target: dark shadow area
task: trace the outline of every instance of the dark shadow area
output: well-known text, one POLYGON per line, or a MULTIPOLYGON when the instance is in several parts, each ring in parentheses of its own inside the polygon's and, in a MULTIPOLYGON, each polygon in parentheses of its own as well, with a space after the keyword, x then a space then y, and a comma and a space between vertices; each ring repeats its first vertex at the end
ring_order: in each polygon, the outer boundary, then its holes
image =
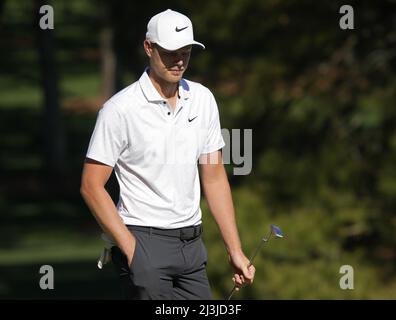
MULTIPOLYGON (((0 286, 0 299, 81 299, 108 299, 122 299, 122 295, 121 288, 118 284, 118 278, 111 265, 106 265, 101 271, 97 268, 94 261, 87 262, 81 261, 60 262, 46 263, 54 268, 54 289, 40 289, 40 279, 48 273, 42 274, 39 273, 41 264, 18 265, 12 266, 1 266, 0 271, 2 278, 0 286)), ((44 283, 48 284, 48 281, 44 283)))

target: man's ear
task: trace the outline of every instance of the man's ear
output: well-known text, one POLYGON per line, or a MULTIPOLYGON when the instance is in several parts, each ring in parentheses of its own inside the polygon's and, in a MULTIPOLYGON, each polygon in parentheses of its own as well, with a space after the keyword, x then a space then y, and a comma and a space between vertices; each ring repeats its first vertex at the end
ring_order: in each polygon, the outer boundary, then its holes
POLYGON ((144 40, 144 44, 143 42, 145 52, 148 57, 151 58, 152 52, 153 48, 152 50, 152 46, 151 44, 148 40, 144 40))

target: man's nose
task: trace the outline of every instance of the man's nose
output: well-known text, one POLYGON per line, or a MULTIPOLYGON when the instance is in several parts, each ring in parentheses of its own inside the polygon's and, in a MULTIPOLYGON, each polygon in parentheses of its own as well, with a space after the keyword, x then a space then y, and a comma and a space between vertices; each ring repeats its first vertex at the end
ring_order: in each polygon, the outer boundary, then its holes
POLYGON ((175 64, 179 66, 182 66, 184 63, 184 61, 182 57, 180 56, 175 59, 175 64))

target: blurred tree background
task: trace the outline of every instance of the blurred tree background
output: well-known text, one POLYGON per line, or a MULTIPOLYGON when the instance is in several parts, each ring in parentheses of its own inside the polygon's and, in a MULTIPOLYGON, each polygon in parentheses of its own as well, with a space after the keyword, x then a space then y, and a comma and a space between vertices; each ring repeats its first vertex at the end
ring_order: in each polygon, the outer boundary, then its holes
MULTIPOLYGON (((396 1, 348 1, 354 10, 354 30, 341 30, 339 9, 344 3, 339 1, 277 0, 167 1, 35 0, 1 0, 0 5, 0 148, 0 240, 0 298, 15 298, 117 299, 121 297, 116 277, 110 264, 100 271, 96 268, 96 260, 101 250, 100 229, 79 195, 81 169, 98 110, 107 98, 139 77, 146 64, 142 45, 148 20, 152 15, 169 8, 185 13, 192 19, 196 38, 207 46, 206 51, 194 50, 186 78, 201 82, 212 90, 218 101, 223 128, 253 129, 253 169, 247 176, 233 176, 233 164, 227 165, 243 247, 247 254, 251 253, 272 222, 282 227, 286 238, 268 243, 256 258, 257 275, 253 285, 242 290, 235 298, 246 299, 396 299, 396 215, 396 14, 396 1), (44 4, 53 5, 55 30, 38 29, 39 9, 44 4), (55 290, 40 290, 40 265, 53 265, 55 272, 55 290), (354 290, 342 290, 339 285, 341 265, 351 265, 354 269, 354 290)), ((220 235, 203 200, 205 238, 209 254, 208 271, 215 299, 223 299, 232 287, 231 271, 220 235)), ((108 186, 115 201, 117 197, 117 185, 113 176, 108 186)))

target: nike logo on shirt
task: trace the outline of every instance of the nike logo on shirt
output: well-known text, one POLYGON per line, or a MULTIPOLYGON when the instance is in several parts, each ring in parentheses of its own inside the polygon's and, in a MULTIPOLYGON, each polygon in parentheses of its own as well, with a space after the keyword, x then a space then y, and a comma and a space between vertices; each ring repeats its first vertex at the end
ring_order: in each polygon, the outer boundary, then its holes
POLYGON ((190 119, 191 118, 188 118, 188 122, 191 122, 196 118, 198 117, 196 115, 195 117, 190 119))

